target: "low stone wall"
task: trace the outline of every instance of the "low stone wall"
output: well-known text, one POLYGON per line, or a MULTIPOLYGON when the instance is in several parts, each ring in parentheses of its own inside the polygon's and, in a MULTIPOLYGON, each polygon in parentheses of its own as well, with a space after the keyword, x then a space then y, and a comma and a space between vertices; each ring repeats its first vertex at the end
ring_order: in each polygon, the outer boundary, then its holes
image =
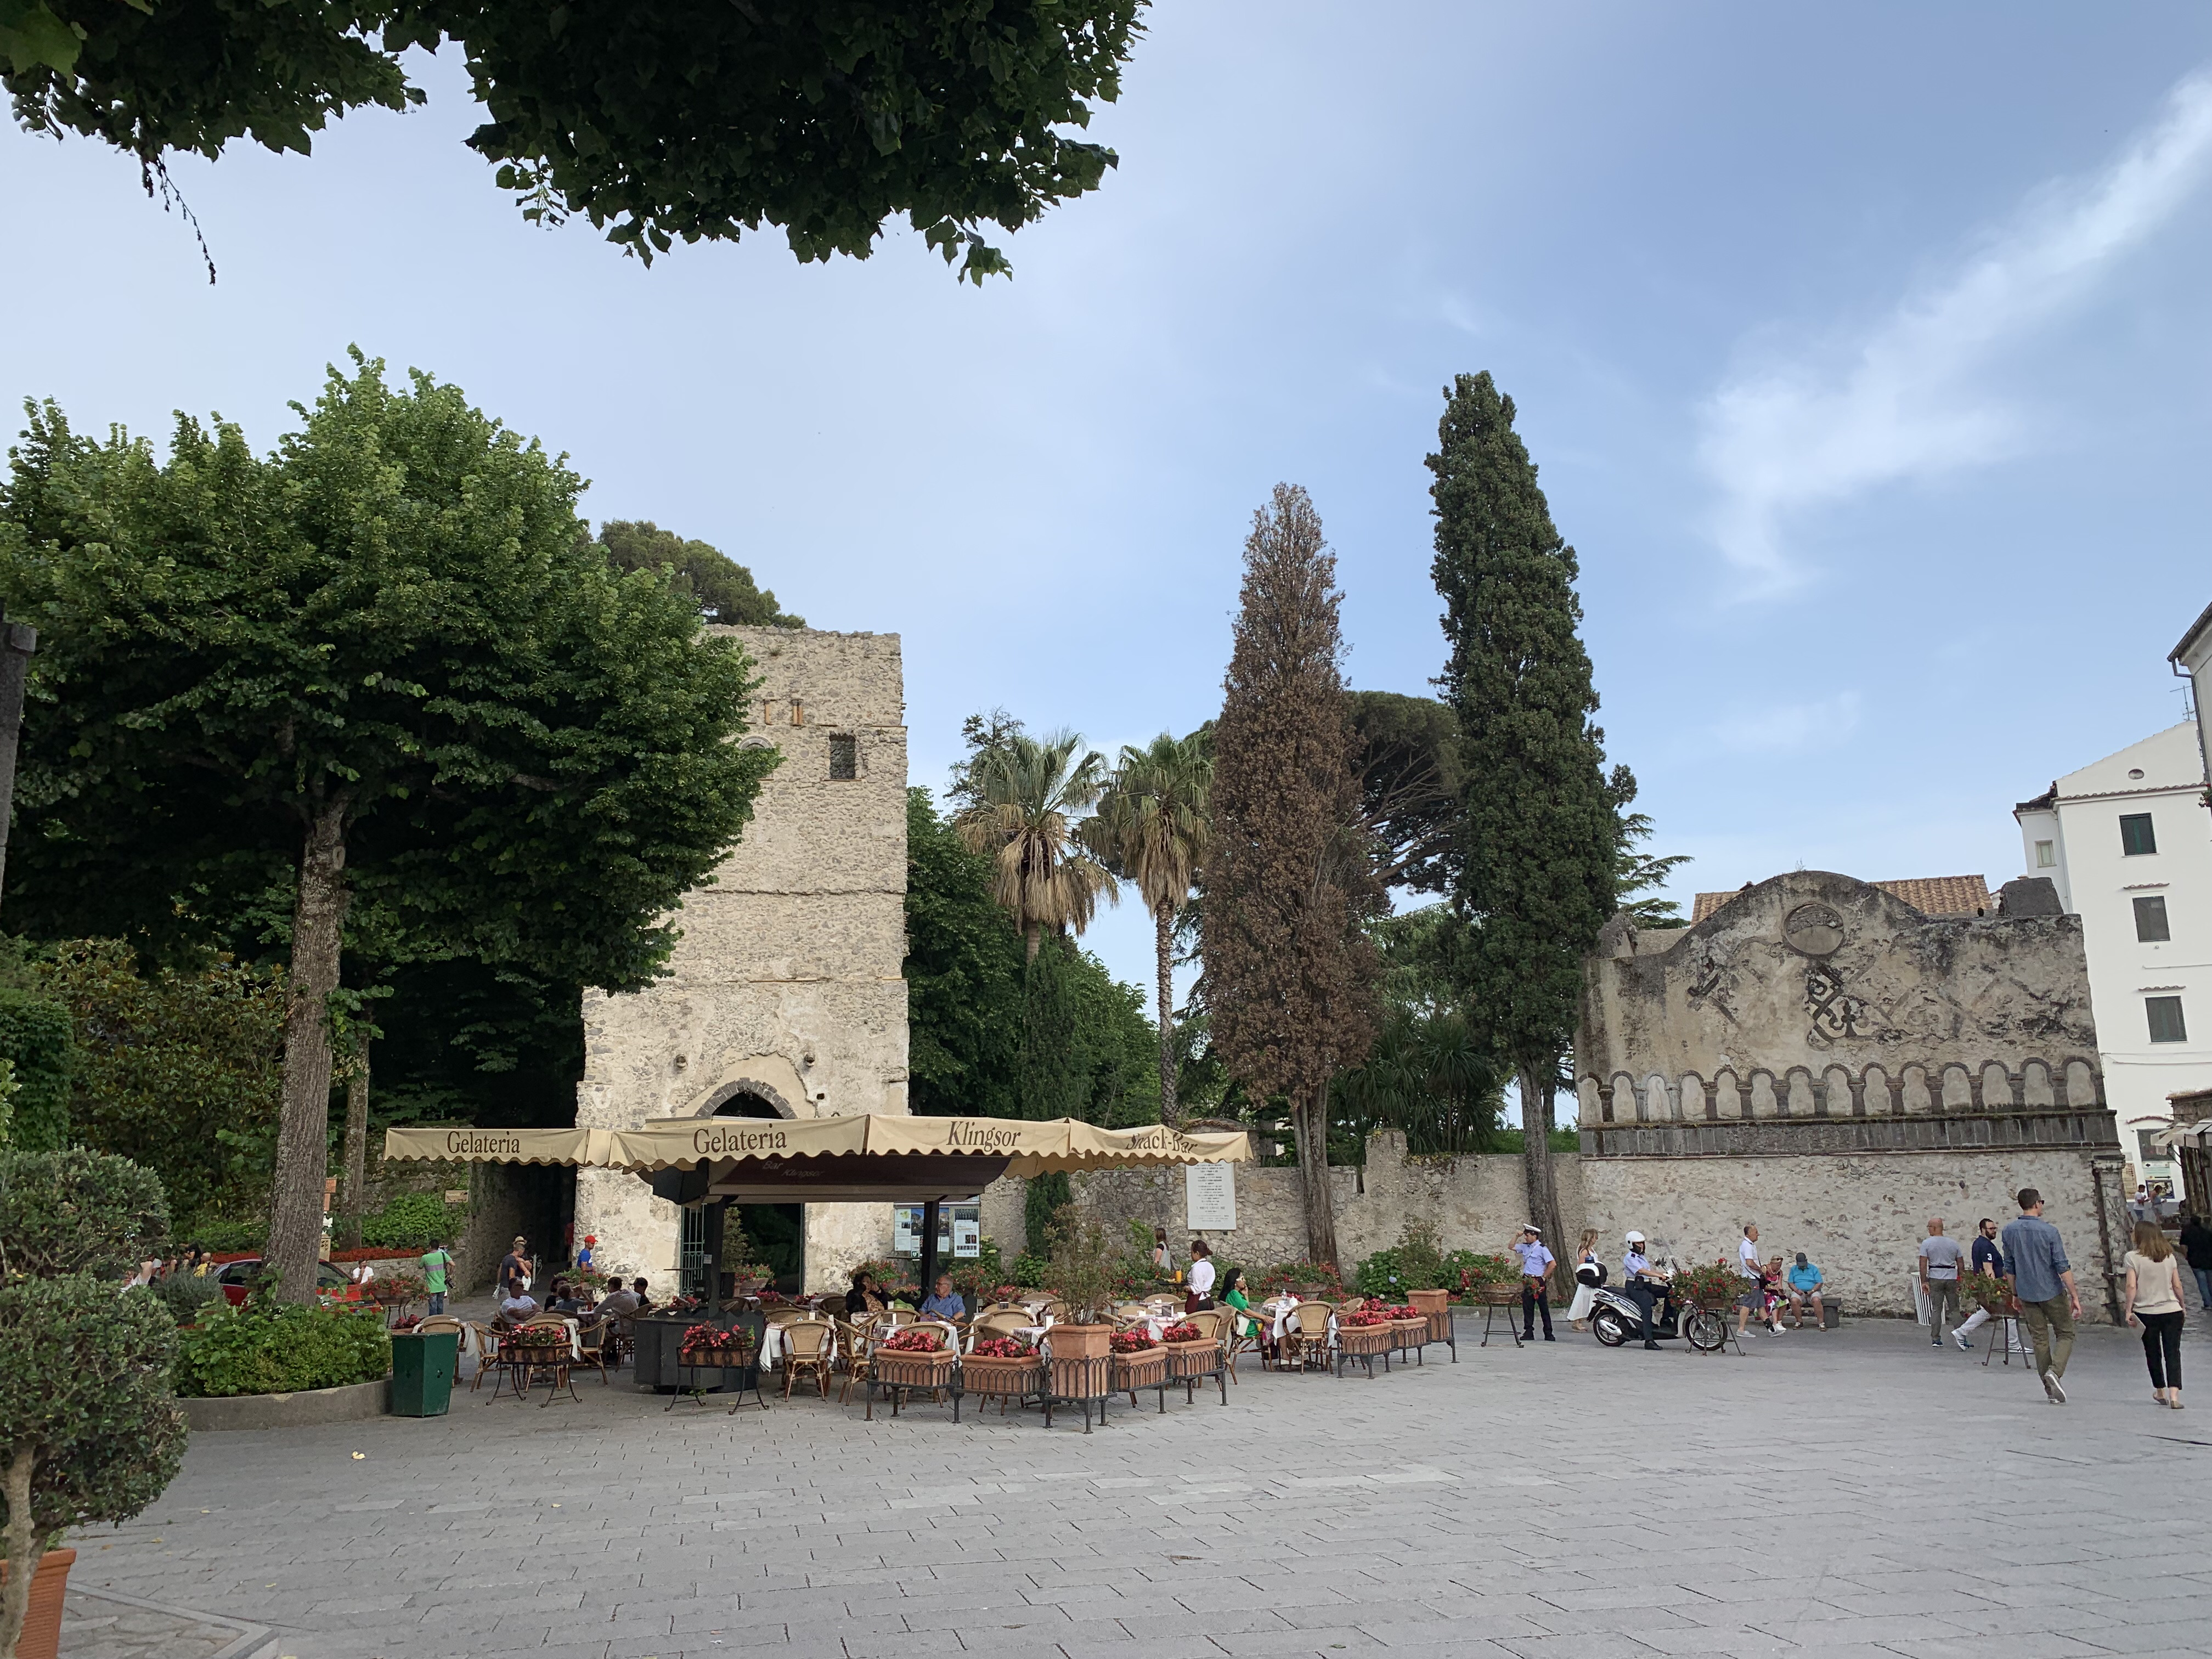
POLYGON ((296 1428, 365 1419, 385 1414, 389 1388, 388 1377, 367 1382, 321 1389, 217 1398, 179 1398, 191 1431, 203 1432, 296 1428))

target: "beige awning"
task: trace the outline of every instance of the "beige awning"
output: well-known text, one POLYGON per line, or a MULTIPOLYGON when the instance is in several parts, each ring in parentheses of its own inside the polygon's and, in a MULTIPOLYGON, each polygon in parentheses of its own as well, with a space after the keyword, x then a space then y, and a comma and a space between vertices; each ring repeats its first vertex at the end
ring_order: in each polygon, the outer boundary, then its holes
POLYGON ((387 1129, 383 1157, 387 1159, 434 1159, 600 1165, 609 1162, 609 1131, 595 1128, 513 1129, 406 1127, 387 1129))
POLYGON ((1042 1121, 874 1114, 810 1120, 708 1118, 653 1121, 635 1129, 611 1131, 610 1164, 641 1173, 731 1160, 782 1158, 820 1155, 908 1155, 1007 1159, 1009 1172, 1018 1175, 1137 1165, 1249 1160, 1250 1138, 1243 1132, 1184 1133, 1158 1126, 1109 1131, 1069 1118, 1042 1121))
POLYGON ((1252 1156, 1250 1136, 1244 1131, 1184 1132, 1158 1125, 1116 1130, 1103 1129, 1076 1120, 1062 1120, 1068 1128, 1067 1144, 1064 1149, 1016 1152, 1007 1172, 1025 1176, 1054 1171, 1076 1171, 1101 1168, 1249 1161, 1252 1156))

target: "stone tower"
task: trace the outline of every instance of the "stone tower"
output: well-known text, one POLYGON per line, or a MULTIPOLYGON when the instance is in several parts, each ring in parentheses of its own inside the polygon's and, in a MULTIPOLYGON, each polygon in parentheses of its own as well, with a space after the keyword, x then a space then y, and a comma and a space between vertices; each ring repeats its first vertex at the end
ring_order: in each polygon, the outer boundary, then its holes
MULTIPOLYGON (((759 677, 744 743, 780 751, 740 843, 708 884, 686 896, 669 976, 635 995, 585 993, 586 1057, 579 1091, 578 1125, 620 1128, 671 1115, 806 1117, 907 1110, 908 1002, 902 972, 904 942, 906 741, 900 637, 758 627, 715 627, 745 649, 759 677)), ((677 1283, 679 1212, 627 1172, 586 1170, 578 1173, 574 1232, 598 1236, 599 1260, 649 1277, 657 1292, 677 1283)), ((888 1206, 817 1205, 805 1215, 805 1276, 810 1285, 830 1283, 850 1264, 889 1250, 890 1222, 888 1206)))

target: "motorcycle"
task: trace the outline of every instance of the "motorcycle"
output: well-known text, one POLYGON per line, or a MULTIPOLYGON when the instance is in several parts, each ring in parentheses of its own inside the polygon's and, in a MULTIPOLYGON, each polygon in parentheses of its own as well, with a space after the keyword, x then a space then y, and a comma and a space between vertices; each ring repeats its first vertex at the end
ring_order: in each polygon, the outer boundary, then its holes
MULTIPOLYGON (((1710 1310, 1697 1308, 1684 1313, 1670 1300, 1654 1307, 1650 1336, 1656 1340, 1686 1340, 1692 1349, 1703 1353, 1718 1350, 1728 1338, 1725 1319, 1710 1310)), ((1637 1301, 1620 1287, 1594 1287, 1594 1304, 1589 1317, 1592 1333, 1602 1346, 1617 1348, 1630 1341, 1641 1340, 1644 1314, 1637 1301)))

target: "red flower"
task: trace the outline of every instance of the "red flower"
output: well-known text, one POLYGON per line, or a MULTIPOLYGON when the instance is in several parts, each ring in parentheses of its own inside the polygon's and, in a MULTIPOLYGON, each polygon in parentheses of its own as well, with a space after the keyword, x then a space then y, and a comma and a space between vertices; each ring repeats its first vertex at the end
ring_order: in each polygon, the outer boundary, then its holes
POLYGON ((886 1350, 904 1352, 921 1352, 930 1353, 939 1352, 943 1346, 942 1333, 933 1328, 910 1327, 899 1330, 879 1346, 886 1350))
POLYGON ((994 1358, 1023 1358, 1032 1357, 1034 1349, 1017 1338, 1000 1336, 978 1340, 972 1350, 973 1355, 994 1358))
POLYGON ((1203 1340, 1203 1334, 1194 1324, 1186 1322, 1164 1328, 1161 1340, 1166 1343, 1180 1343, 1203 1340))
POLYGON ((1152 1349, 1158 1345, 1146 1329, 1137 1328, 1115 1333, 1109 1340, 1109 1346, 1114 1352, 1127 1354, 1142 1352, 1152 1349))

